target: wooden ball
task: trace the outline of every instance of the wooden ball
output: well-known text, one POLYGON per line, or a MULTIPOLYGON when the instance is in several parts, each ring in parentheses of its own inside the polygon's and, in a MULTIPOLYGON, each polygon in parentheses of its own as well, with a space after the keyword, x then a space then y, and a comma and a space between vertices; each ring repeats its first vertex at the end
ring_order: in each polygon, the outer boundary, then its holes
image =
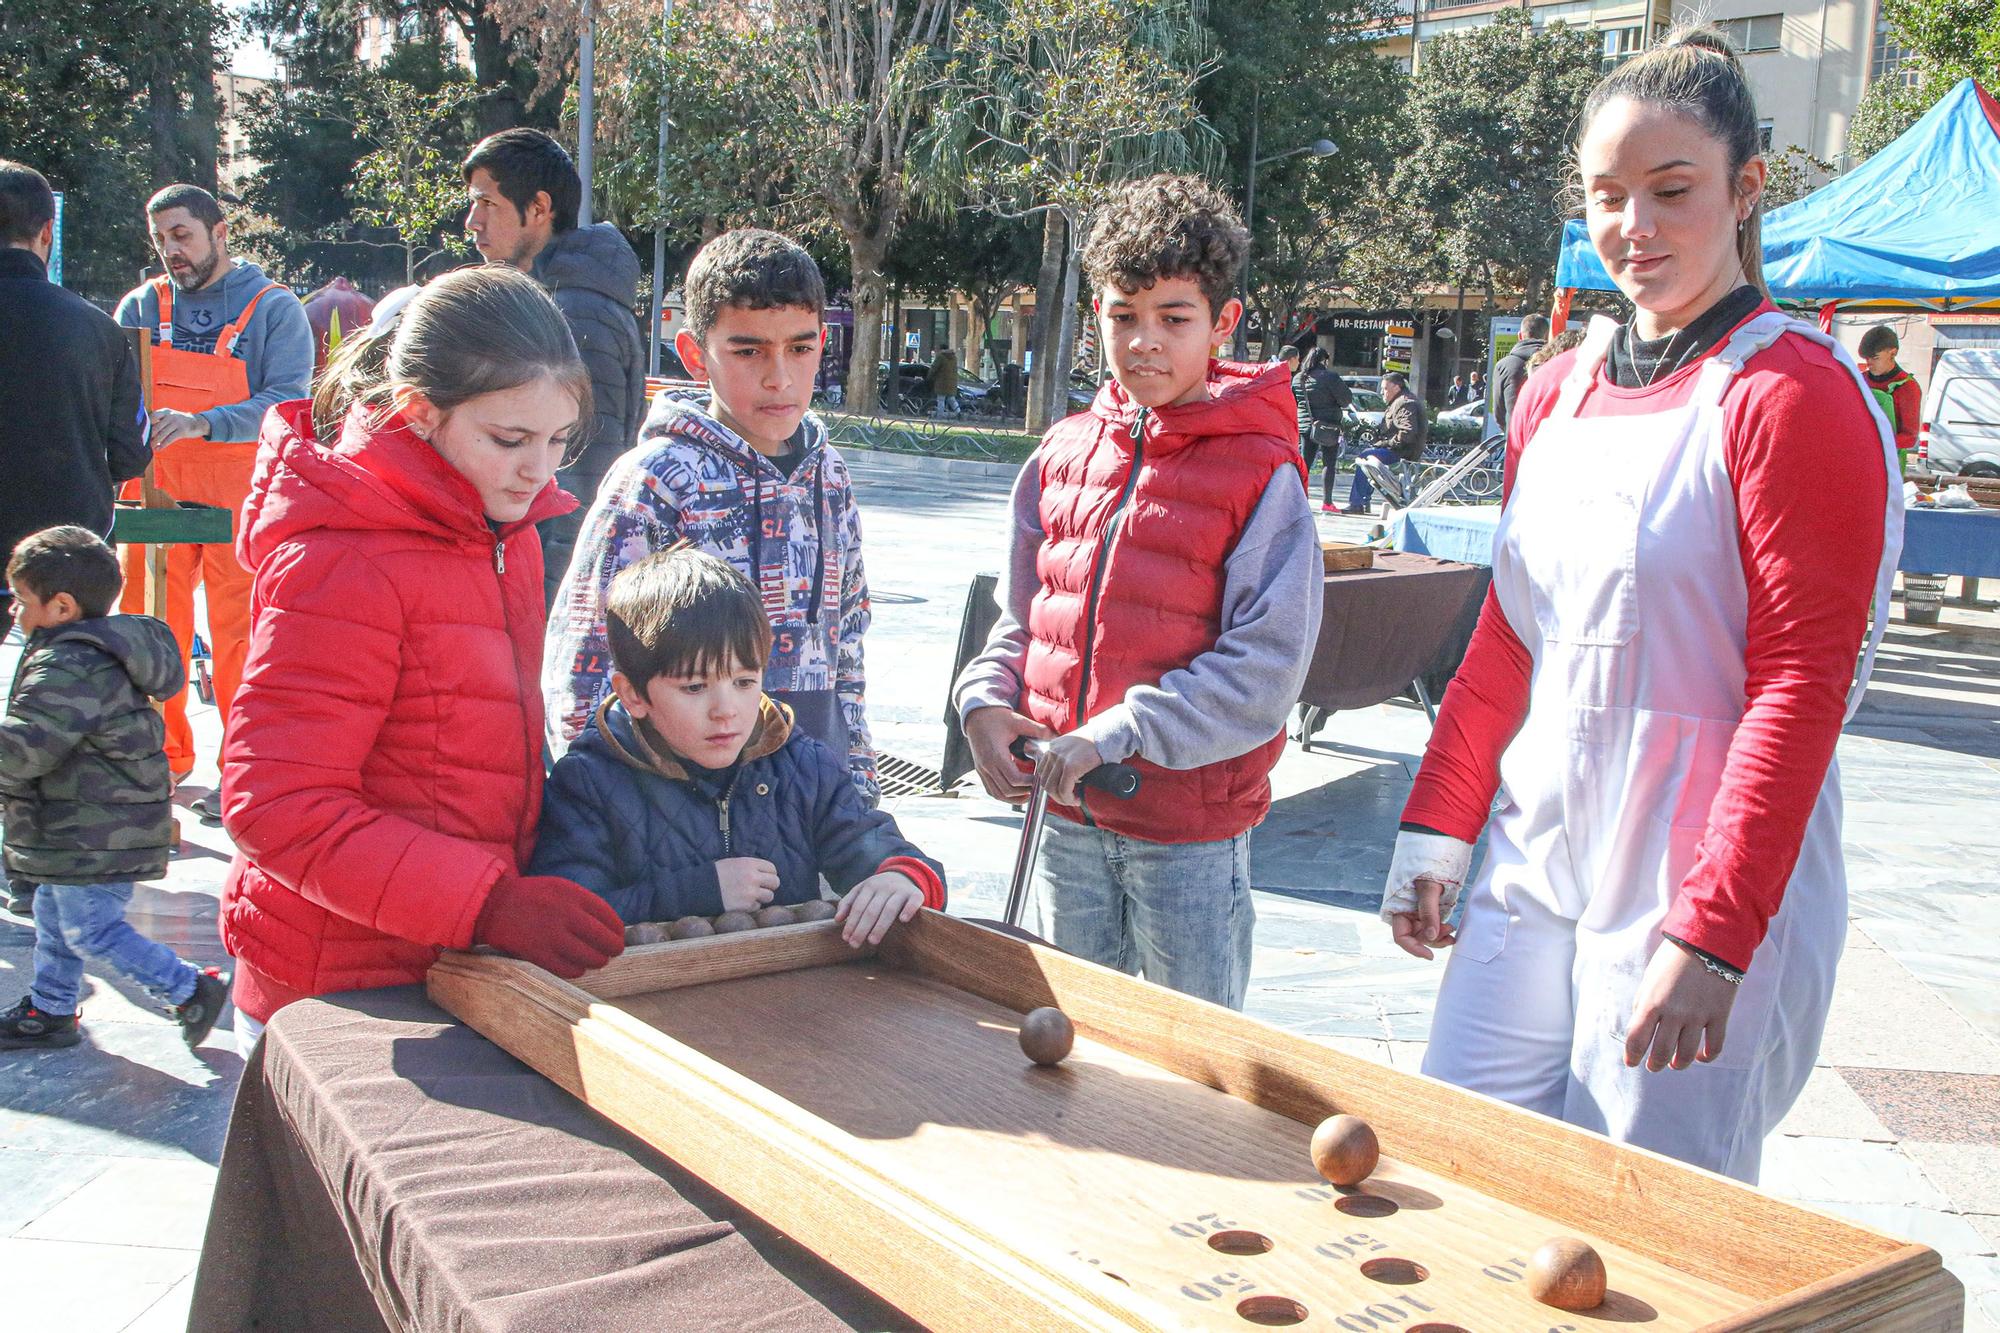
POLYGON ((764 907, 753 914, 757 927, 773 927, 793 924, 797 918, 792 909, 784 906, 774 905, 764 907))
POLYGON ((674 940, 679 940, 709 936, 715 934, 715 928, 707 918, 699 916, 688 916, 675 920, 669 928, 669 937, 674 940))
POLYGON ((1584 1311, 1596 1308, 1604 1301, 1607 1289, 1607 1274, 1602 1259, 1590 1245, 1579 1239, 1564 1237, 1550 1240, 1539 1248, 1531 1258, 1527 1272, 1528 1290, 1535 1299, 1553 1307, 1571 1311, 1584 1311))
POLYGON ((1325 1119, 1314 1131, 1310 1148, 1313 1164, 1321 1176, 1333 1184, 1347 1186, 1359 1184, 1373 1173, 1379 1161, 1380 1149, 1376 1133, 1366 1121, 1356 1116, 1343 1114, 1325 1119))
POLYGON ((757 922, 752 913, 740 911, 728 911, 713 918, 713 929, 716 934, 725 934, 751 930, 756 928, 757 922))
POLYGON ((823 899, 817 899, 794 905, 791 910, 797 922, 812 922, 830 919, 835 915, 836 905, 823 899))
POLYGON ((669 938, 668 928, 664 923, 646 922, 632 925, 626 928, 625 934, 627 945, 638 945, 658 943, 669 938))
POLYGON ((1073 1023, 1058 1007, 1041 1007, 1027 1013, 1022 1020, 1019 1032, 1019 1043, 1024 1054, 1038 1066, 1056 1066, 1069 1055, 1073 1047, 1075 1033, 1073 1023))

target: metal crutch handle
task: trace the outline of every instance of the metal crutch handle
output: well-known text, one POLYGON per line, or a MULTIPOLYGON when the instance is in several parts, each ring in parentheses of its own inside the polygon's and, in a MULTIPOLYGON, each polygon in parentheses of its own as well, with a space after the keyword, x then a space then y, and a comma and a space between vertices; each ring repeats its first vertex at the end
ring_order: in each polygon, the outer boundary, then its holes
MULTIPOLYGON (((1141 775, 1135 767, 1121 762, 1107 762, 1096 767, 1079 779, 1079 785, 1098 789, 1121 799, 1129 798, 1137 793, 1141 784, 1141 775)), ((1041 756, 1046 747, 1044 742, 1021 736, 1010 748, 1017 757, 1038 767, 1041 756)))
MULTIPOLYGON (((1036 864, 1047 804, 1047 793, 1041 761, 1046 746, 1041 742, 1022 736, 1009 748, 1016 756, 1034 765, 1035 770, 1025 811, 1020 843, 1010 883, 1004 918, 1007 925, 1018 928, 1025 906, 1027 890, 1036 864)), ((1107 762, 1080 779, 1080 784, 1091 786, 1123 799, 1137 793, 1141 775, 1131 765, 1107 762)))

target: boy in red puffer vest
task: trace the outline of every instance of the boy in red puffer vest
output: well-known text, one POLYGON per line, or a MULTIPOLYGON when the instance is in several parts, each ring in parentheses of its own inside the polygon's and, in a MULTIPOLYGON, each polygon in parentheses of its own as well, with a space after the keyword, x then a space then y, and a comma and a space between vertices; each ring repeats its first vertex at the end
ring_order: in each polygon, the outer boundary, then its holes
POLYGON ((1248 834, 1270 808, 1270 776, 1319 631, 1323 573, 1318 539, 1302 486, 1295 407, 1283 365, 1249 366, 1211 360, 1243 312, 1231 294, 1249 239, 1227 199, 1197 178, 1157 176, 1121 185, 1106 203, 1083 256, 1111 374, 1090 410, 1053 426, 1023 470, 1013 493, 1014 529, 999 621, 983 653, 962 673, 953 691, 983 784, 996 799, 1021 801, 1029 776, 1008 750, 1017 737, 1052 738, 1045 769, 1052 812, 1036 872, 1056 945, 1070 953, 1239 1009, 1249 982, 1254 914, 1249 888, 1248 834), (1076 785, 1101 762, 1132 762, 1145 778, 1138 796, 1122 802, 1076 785))

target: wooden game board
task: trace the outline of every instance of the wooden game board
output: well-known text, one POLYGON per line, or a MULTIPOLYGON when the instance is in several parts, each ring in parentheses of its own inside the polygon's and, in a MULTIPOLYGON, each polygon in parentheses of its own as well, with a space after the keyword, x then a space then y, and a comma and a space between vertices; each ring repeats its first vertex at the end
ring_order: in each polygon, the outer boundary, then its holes
POLYGON ((1661 1158, 1431 1080, 1404 1074, 1009 936, 926 911, 868 956, 848 949, 830 922, 637 947, 574 986, 517 959, 449 954, 430 972, 429 992, 446 1009, 932 1328, 970 1331, 1129 1328, 1568 1333, 1630 1325, 1651 1329, 1959 1329, 1963 1292, 1935 1254, 1661 1158), (1537 1245, 1563 1234, 1588 1240, 1605 1259, 1612 1291, 1600 1308, 1576 1315, 1528 1297, 1522 1272, 1537 1245), (1380 1134, 1384 1160, 1363 1186, 1336 1189, 1317 1177, 1307 1150, 1312 1127, 1335 1111, 1362 1115, 1380 1134), (1076 1050, 1055 1069, 1030 1065, 1015 1039, 1021 1013, 1059 1005, 1077 1026, 1076 1050))

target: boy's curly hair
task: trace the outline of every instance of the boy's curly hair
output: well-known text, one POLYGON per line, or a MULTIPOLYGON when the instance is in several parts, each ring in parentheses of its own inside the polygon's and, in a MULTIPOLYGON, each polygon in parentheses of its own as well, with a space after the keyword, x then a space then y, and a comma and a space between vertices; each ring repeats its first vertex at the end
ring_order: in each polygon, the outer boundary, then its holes
POLYGON ((1127 182, 1112 189, 1081 258, 1094 290, 1112 287, 1127 293, 1148 289, 1165 278, 1191 278, 1198 284, 1216 315, 1234 292, 1249 245, 1249 234, 1227 196, 1199 177, 1160 174, 1127 182))
POLYGON ((823 278, 811 256, 797 243, 777 233, 757 228, 740 228, 721 234, 701 247, 691 263, 684 288, 684 316, 686 327, 697 340, 704 340, 724 307, 735 306, 750 310, 798 307, 812 311, 815 320, 822 319, 827 298, 823 278))

